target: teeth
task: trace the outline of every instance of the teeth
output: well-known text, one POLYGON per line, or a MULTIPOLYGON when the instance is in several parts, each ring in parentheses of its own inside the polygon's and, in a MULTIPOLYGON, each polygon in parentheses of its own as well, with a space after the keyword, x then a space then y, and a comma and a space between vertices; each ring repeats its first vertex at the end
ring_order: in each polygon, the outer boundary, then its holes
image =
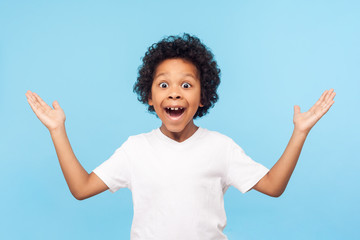
POLYGON ((182 107, 178 108, 173 108, 167 107, 167 110, 180 110, 178 109, 183 110, 183 108, 182 107))

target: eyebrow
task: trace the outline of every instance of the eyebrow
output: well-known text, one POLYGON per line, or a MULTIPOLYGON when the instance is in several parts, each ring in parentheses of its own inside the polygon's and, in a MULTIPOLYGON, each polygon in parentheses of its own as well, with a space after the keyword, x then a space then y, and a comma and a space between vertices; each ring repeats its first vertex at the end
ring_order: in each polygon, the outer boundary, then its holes
MULTIPOLYGON (((155 79, 161 76, 168 76, 168 73, 161 73, 157 75, 156 75, 154 79, 155 79)), ((189 76, 195 79, 196 79, 192 74, 188 73, 186 74, 182 74, 183 77, 189 76)))

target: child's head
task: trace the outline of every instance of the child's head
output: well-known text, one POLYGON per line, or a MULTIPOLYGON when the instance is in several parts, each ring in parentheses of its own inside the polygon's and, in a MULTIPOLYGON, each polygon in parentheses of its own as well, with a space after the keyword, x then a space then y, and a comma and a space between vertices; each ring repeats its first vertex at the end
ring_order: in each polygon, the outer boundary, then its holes
POLYGON ((208 112, 209 108, 213 107, 218 98, 216 90, 220 82, 220 70, 210 51, 197 37, 184 34, 182 37, 178 36, 170 36, 150 46, 143 59, 143 63, 139 68, 139 75, 133 89, 138 95, 138 100, 148 105, 148 112, 155 112, 154 107, 148 104, 149 99, 151 99, 151 90, 157 67, 167 59, 182 59, 192 64, 196 67, 200 81, 201 89, 201 103, 203 106, 198 108, 193 118, 204 116, 208 112))

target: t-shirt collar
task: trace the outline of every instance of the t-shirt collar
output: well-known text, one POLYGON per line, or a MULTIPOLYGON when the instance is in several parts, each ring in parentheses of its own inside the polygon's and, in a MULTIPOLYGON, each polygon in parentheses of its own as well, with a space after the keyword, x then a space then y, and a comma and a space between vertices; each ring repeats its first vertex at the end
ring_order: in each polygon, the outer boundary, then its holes
POLYGON ((203 133, 205 129, 199 127, 189 138, 184 141, 180 142, 177 141, 172 139, 161 132, 160 128, 158 128, 154 130, 157 137, 161 140, 166 142, 167 143, 176 146, 174 145, 181 146, 188 145, 188 144, 193 142, 197 140, 203 133))

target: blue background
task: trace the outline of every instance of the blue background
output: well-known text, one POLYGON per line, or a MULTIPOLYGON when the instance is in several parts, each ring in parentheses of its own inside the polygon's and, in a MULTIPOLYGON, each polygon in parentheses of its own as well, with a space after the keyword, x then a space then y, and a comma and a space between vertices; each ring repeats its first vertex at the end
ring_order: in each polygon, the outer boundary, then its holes
POLYGON ((49 1, 0 1, 0 150, 1 158, 0 239, 129 239, 133 213, 131 191, 123 188, 114 194, 107 192, 83 201, 73 198, 63 177, 49 133, 37 118, 26 101, 25 92, 29 90, 36 92, 50 105, 56 99, 65 112, 67 132, 75 154, 86 170, 90 172, 109 157, 131 135, 149 131, 160 126, 160 120, 146 112, 146 107, 138 102, 132 89, 142 57, 149 46, 167 36, 186 32, 196 35, 212 50, 222 72, 219 90, 220 100, 206 117, 196 122, 200 126, 226 134, 232 138, 256 161, 270 168, 281 156, 292 133, 293 105, 299 105, 302 111, 307 111, 326 89, 334 88, 337 94, 334 105, 312 130, 307 138, 297 166, 285 192, 280 198, 272 198, 255 191, 243 194, 232 186, 225 195, 225 202, 228 224, 224 231, 230 239, 360 239, 360 231, 359 150, 360 58, 360 1, 197 1, 49 1))

